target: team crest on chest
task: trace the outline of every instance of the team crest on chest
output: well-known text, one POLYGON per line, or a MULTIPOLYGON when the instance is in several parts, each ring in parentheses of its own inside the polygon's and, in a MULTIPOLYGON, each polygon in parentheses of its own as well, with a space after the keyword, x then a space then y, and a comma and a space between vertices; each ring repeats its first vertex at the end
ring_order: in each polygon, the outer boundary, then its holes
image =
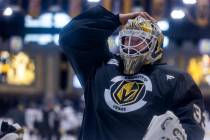
POLYGON ((148 102, 144 101, 144 98, 148 91, 152 91, 152 85, 151 81, 147 76, 142 74, 137 74, 139 75, 131 76, 117 76, 113 78, 110 82, 109 88, 105 89, 105 91, 104 95, 106 103, 111 109, 117 112, 124 113, 125 113, 137 110, 143 107, 148 102))

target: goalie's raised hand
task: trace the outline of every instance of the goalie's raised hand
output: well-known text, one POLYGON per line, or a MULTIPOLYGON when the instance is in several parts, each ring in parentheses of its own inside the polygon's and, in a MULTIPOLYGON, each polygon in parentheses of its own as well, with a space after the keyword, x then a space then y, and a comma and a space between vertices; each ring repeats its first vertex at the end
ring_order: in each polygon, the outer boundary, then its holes
POLYGON ((122 25, 125 25, 129 19, 133 19, 137 17, 138 16, 140 16, 145 19, 150 20, 155 22, 156 20, 152 17, 146 12, 133 12, 133 13, 119 14, 119 19, 122 25))
POLYGON ((170 111, 168 111, 164 114, 159 116, 154 116, 147 130, 147 132, 143 139, 144 140, 187 140, 187 136, 184 129, 183 128, 178 118, 175 114, 170 111))

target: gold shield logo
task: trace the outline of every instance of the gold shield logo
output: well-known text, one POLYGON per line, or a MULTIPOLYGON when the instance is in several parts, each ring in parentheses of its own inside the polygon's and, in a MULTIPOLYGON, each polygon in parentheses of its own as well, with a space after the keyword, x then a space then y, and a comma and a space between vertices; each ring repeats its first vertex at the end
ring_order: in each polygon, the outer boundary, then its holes
POLYGON ((138 82, 136 81, 121 81, 117 87, 112 94, 112 97, 117 104, 122 105, 128 105, 134 103, 140 99, 140 94, 144 88, 144 86, 145 86, 143 82, 139 81, 138 82))

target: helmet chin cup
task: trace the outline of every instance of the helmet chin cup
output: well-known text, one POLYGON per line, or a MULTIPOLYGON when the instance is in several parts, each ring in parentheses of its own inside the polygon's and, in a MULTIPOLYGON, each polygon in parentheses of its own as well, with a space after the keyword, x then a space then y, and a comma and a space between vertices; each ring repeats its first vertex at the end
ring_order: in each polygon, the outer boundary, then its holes
POLYGON ((143 66, 143 62, 146 57, 145 55, 133 56, 125 55, 121 55, 121 57, 123 61, 124 71, 123 70, 124 74, 128 75, 132 75, 138 73, 142 66, 143 66))

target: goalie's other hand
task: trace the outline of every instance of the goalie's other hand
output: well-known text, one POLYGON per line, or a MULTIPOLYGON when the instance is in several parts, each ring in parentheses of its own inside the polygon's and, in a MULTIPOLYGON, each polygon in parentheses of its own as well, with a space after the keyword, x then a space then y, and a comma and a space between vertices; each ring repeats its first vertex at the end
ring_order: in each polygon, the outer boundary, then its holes
POLYGON ((143 139, 144 140, 187 140, 187 136, 184 129, 183 128, 178 118, 173 112, 169 111, 168 110, 165 114, 158 116, 154 116, 147 130, 147 132, 143 139))

